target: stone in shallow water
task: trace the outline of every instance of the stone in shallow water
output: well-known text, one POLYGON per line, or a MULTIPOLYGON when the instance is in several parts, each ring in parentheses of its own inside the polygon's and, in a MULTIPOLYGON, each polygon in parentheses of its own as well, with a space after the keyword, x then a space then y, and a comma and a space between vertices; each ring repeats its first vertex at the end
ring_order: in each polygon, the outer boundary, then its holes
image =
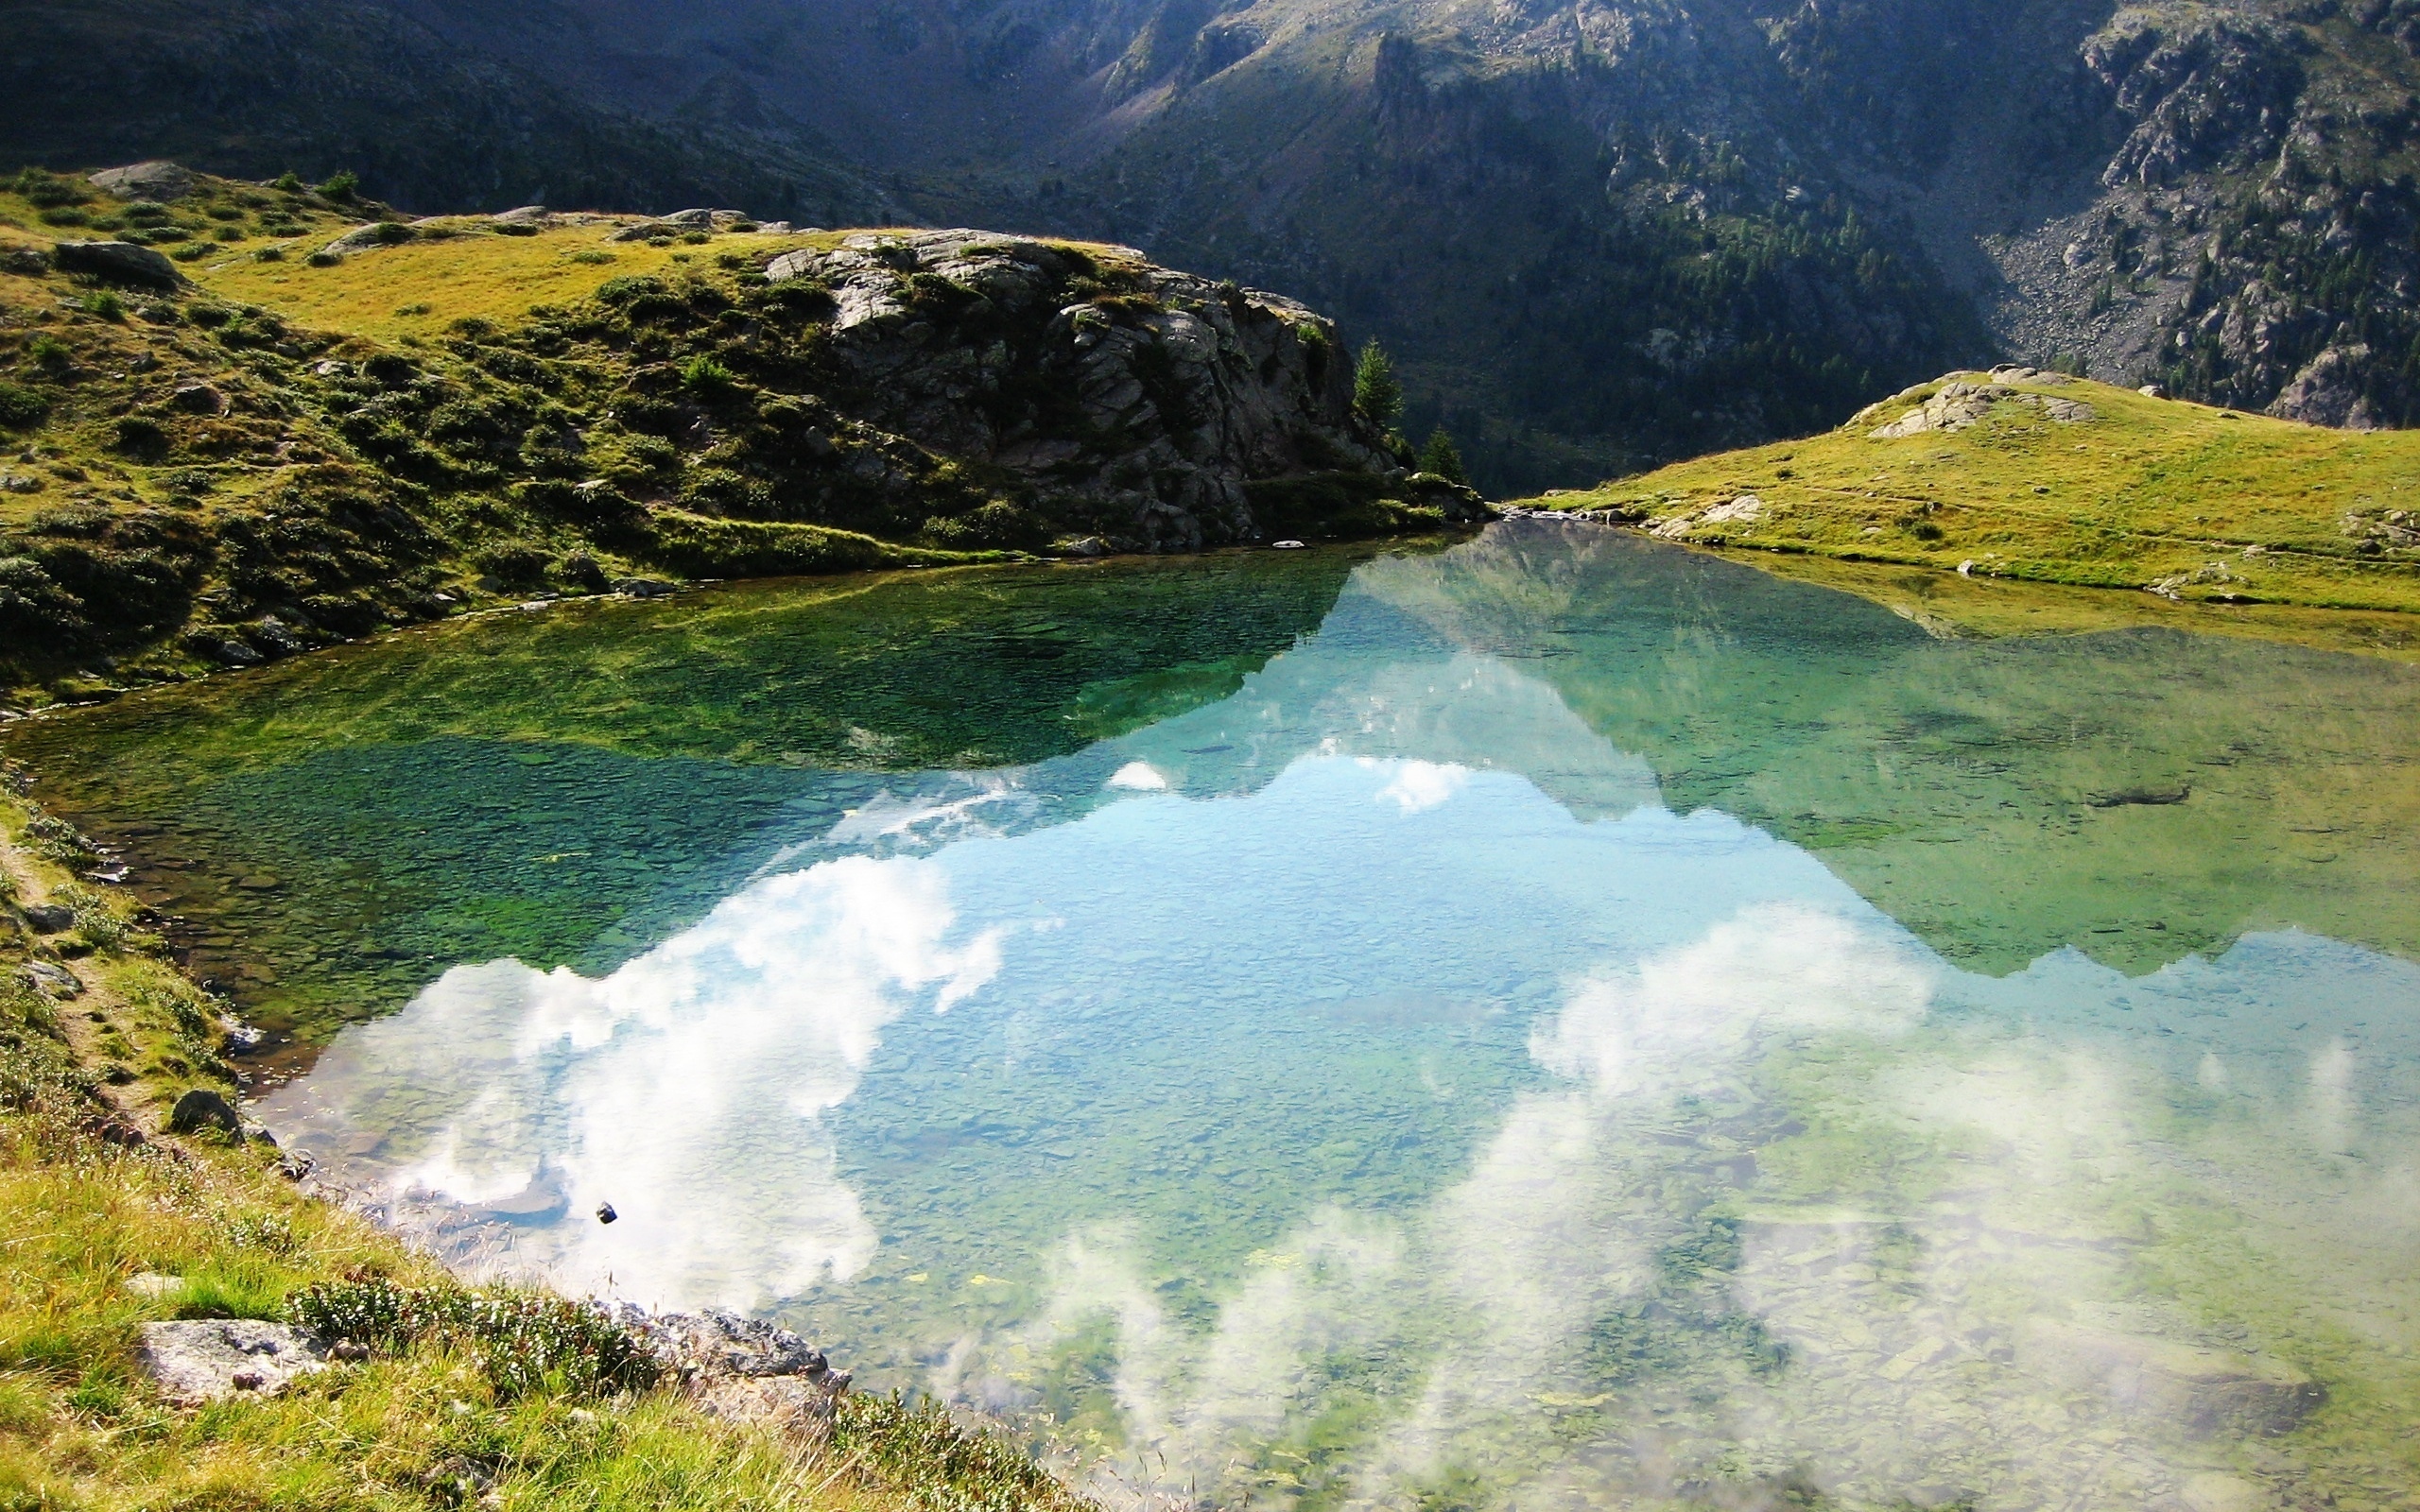
POLYGON ((2087 1329, 2040 1318, 2026 1332, 2024 1362, 2037 1373, 2073 1388, 2100 1389, 2119 1410, 2166 1421, 2198 1436, 2225 1432, 2272 1435, 2289 1432, 2326 1398, 2325 1388, 2297 1368, 2273 1358, 2197 1347, 2157 1338, 2087 1329))
POLYGON ((324 1349, 318 1340, 285 1325, 246 1319, 226 1319, 147 1323, 143 1327, 137 1360, 171 1400, 187 1406, 218 1400, 240 1393, 273 1394, 297 1378, 324 1368, 324 1349))

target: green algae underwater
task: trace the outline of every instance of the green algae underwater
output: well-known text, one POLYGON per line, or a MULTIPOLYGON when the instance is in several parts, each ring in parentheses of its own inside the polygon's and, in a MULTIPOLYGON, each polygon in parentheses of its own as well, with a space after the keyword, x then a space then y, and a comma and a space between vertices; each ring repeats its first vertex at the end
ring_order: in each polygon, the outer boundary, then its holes
POLYGON ((2420 968, 2413 876, 2420 677, 2402 662, 2170 627, 1962 640, 1860 598, 1583 524, 1520 520, 1451 550, 1308 552, 763 586, 465 625, 10 730, 48 804, 130 849, 146 896, 178 914, 245 1005, 319 1051, 260 1085, 270 1124, 457 1265, 657 1302, 720 1303, 783 1314, 876 1381, 1027 1418, 1068 1449, 1105 1500, 1286 1507, 2377 1507, 2420 1505, 2420 968))

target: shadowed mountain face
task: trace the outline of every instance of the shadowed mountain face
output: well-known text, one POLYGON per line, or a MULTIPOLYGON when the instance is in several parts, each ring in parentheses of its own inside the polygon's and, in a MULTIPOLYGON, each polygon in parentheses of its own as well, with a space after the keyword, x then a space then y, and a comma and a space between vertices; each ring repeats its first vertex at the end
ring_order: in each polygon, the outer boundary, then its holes
MULTIPOLYGON (((583 101, 576 129, 527 119, 515 141, 613 130, 714 146, 724 182, 758 175, 768 212, 821 198, 834 215, 875 202, 804 185, 836 159, 871 165, 898 202, 925 219, 1112 237, 1170 261, 1307 298, 1393 346, 1410 383, 1409 430, 1447 422, 1495 490, 1583 482, 1653 459, 1824 427, 1900 385, 2000 351, 2326 424, 2405 424, 2420 410, 2411 232, 2415 16, 2408 0, 2115 7, 2106 1, 1637 0, 1608 4, 1166 0, 736 0, 668 9, 614 0, 396 0, 406 20, 421 55, 478 59, 525 116, 550 98, 583 101)), ((198 134, 95 119, 81 130, 120 157, 198 134)), ((302 127, 311 105, 209 140, 223 154, 302 127)), ((685 182, 678 154, 630 157, 625 172, 652 185, 685 182)), ((410 198, 441 189, 444 173, 388 174, 373 189, 410 198)), ((266 5, 227 0, 206 10, 230 36, 266 5)), ((454 127, 405 112, 397 141, 454 127)), ((199 119, 233 110, 198 88, 199 119)))

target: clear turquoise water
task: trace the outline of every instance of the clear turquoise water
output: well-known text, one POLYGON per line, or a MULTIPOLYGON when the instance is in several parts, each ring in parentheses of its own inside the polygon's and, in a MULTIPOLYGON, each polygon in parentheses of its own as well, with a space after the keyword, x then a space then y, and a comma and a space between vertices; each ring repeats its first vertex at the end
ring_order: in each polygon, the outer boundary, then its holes
MULTIPOLYGON (((292 738, 238 742, 171 782, 131 757, 177 727, 178 704, 125 713, 43 768, 88 822, 170 833, 237 791, 262 809, 253 832, 197 847, 196 869, 239 872, 282 840, 275 806, 314 765, 423 773, 410 800, 430 846, 520 877, 544 938, 430 960, 263 1106, 269 1122, 463 1266, 664 1303, 779 1312, 880 1384, 908 1385, 1046 1427, 1105 1495, 1296 1507, 1885 1506, 2238 1508, 2414 1504, 2420 1483, 2420 904, 2412 894, 2420 681, 2403 665, 2233 639, 2146 631, 1983 643, 1942 641, 1868 603, 1603 531, 1518 524, 1445 553, 1337 562, 1314 615, 1231 578, 1151 578, 1166 611, 1258 591, 1263 609, 1161 659, 1046 684, 991 679, 1010 724, 1145 687, 1150 706, 1088 729, 1063 713, 1008 765, 901 761, 923 727, 845 689, 820 693, 864 740, 801 763, 744 746, 752 715, 714 705, 733 735, 669 749, 659 721, 602 718, 553 739, 494 694, 473 722, 414 731, 335 717, 387 679, 285 694, 292 738), (567 827, 630 834, 631 866, 684 866, 591 918, 544 863, 567 827), (540 760, 571 776, 538 803, 509 781, 540 760), (713 824, 676 838, 691 787, 713 824)), ((970 575, 918 602, 978 593, 1013 617, 1067 579, 970 575)), ((363 950, 426 919, 354 906, 363 950)), ((1051 627, 1081 646, 1131 642, 1063 611, 1051 627)), ((373 866, 369 837, 322 843, 330 865, 373 866)), ((730 613, 804 614, 769 588, 730 613)), ((188 719, 268 728, 223 703, 188 719)), ((588 631, 609 647, 652 620, 588 631)))

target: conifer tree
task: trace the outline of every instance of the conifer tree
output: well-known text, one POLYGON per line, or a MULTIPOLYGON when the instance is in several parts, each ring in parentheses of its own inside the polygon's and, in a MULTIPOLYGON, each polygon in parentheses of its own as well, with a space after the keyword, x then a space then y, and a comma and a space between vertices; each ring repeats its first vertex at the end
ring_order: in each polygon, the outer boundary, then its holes
POLYGON ((1355 373, 1354 407, 1369 421, 1384 431, 1392 432, 1401 414, 1403 396, 1401 386, 1392 373, 1392 364, 1377 341, 1374 337, 1361 348, 1355 373))
POLYGON ((1467 473, 1460 452, 1448 431, 1441 423, 1432 432, 1420 451, 1418 471, 1441 476, 1458 484, 1468 485, 1467 473))

